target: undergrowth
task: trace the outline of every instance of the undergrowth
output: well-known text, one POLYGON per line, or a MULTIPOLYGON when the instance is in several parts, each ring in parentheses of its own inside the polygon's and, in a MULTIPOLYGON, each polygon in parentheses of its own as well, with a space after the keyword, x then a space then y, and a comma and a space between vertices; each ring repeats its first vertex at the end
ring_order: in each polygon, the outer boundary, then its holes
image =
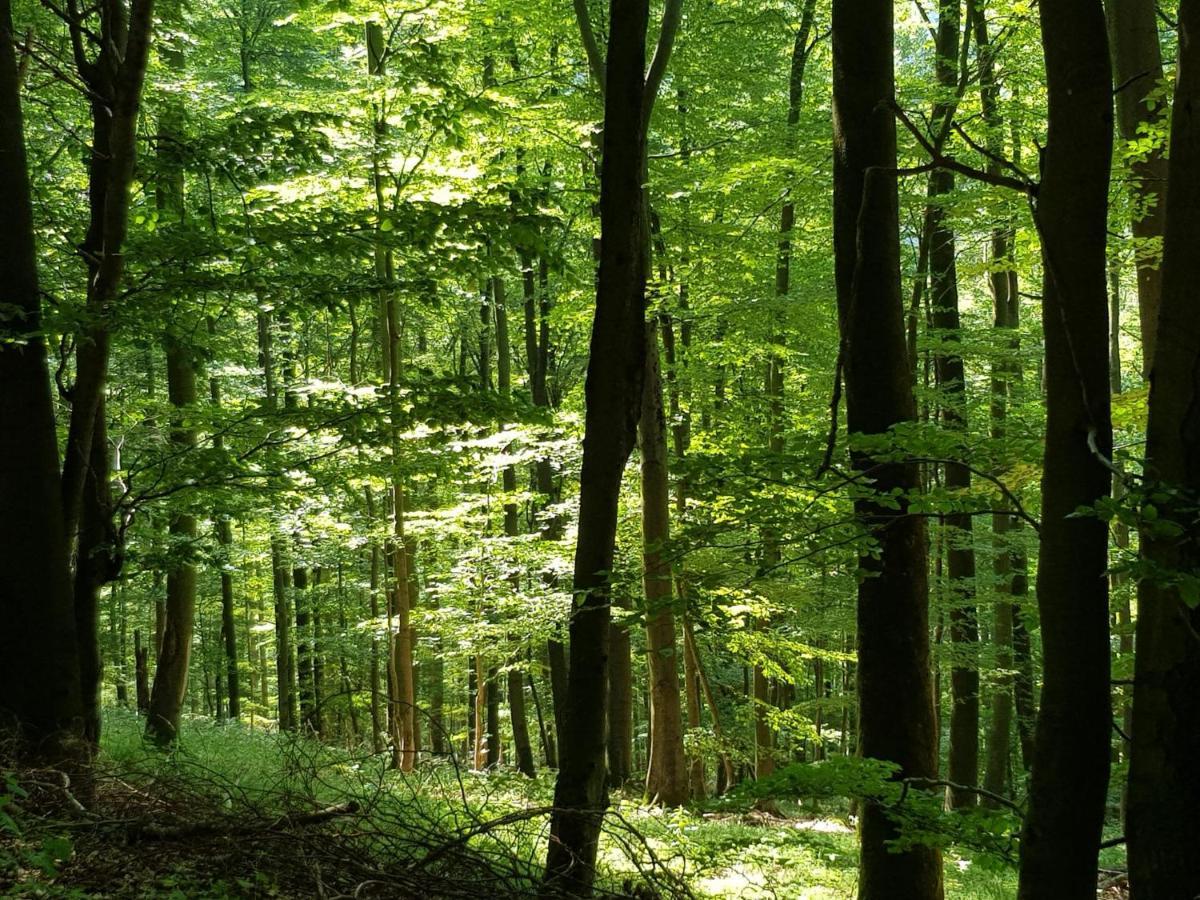
MULTIPOLYGON (((521 897, 535 892, 545 854, 554 773, 544 772, 532 780, 506 770, 484 774, 467 771, 450 760, 427 763, 408 776, 387 769, 387 758, 317 745, 313 741, 202 719, 187 721, 179 748, 165 755, 142 742, 143 720, 123 710, 111 710, 85 812, 69 788, 50 778, 33 797, 16 772, 0 783, 0 895, 11 897, 227 898, 232 897, 521 897)), ((750 797, 731 797, 679 811, 645 807, 636 796, 615 797, 601 846, 600 895, 645 897, 846 898, 856 893, 857 847, 845 800, 813 790, 761 812, 750 797)), ((987 851, 966 853, 945 849, 947 897, 968 900, 999 900, 1015 895, 1014 870, 987 851)))

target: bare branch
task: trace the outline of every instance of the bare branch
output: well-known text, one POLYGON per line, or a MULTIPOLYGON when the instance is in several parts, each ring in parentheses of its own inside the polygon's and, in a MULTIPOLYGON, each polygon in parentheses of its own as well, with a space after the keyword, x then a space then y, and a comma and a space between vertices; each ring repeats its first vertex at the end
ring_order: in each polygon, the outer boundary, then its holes
POLYGON ((587 0, 572 0, 576 17, 591 73, 603 98, 605 93, 606 81, 606 68, 604 58, 599 47, 591 21, 587 0))
POLYGON ((665 75, 681 20, 683 0, 666 0, 660 27, 659 37, 646 78, 642 115, 643 126, 648 125, 661 83, 665 75))

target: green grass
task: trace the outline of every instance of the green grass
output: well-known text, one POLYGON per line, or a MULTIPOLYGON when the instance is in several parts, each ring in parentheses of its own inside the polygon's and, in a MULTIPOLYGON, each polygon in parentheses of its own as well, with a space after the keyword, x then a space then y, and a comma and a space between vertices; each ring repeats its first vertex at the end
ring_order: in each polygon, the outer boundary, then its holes
MULTIPOLYGON (((359 799, 380 830, 422 823, 415 833, 428 842, 430 828, 445 827, 447 838, 477 823, 551 804, 554 773, 544 772, 533 782, 511 772, 481 775, 443 764, 426 765, 409 777, 389 770, 386 758, 360 755, 238 725, 195 719, 185 722, 179 749, 165 756, 141 741, 142 719, 115 709, 107 716, 102 765, 136 777, 200 789, 220 807, 281 805, 320 807, 352 797, 359 799)), ((813 900, 855 897, 857 878, 857 839, 839 801, 825 801, 818 807, 781 803, 783 819, 762 815, 743 802, 717 801, 693 810, 662 811, 626 798, 615 802, 600 854, 607 882, 614 887, 656 863, 667 867, 700 896, 813 900)), ((999 862, 949 850, 944 854, 947 896, 956 900, 998 900, 1015 896, 1015 872, 999 862)), ((469 839, 472 847, 482 853, 502 853, 524 861, 532 884, 545 848, 545 817, 537 816, 469 839)), ((226 886, 210 885, 220 897, 226 886)))

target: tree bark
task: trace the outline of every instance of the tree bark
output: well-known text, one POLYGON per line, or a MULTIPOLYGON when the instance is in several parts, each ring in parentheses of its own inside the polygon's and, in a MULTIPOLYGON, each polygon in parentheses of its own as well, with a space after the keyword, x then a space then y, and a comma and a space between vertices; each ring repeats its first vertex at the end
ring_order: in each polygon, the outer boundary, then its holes
MULTIPOLYGON (((1154 0, 1105 0, 1116 90, 1116 117, 1121 139, 1127 143, 1144 139, 1143 127, 1155 125, 1160 113, 1147 104, 1147 98, 1163 81, 1163 68, 1157 23, 1157 6, 1154 0)), ((1162 289, 1161 255, 1158 246, 1164 231, 1168 166, 1163 145, 1153 145, 1143 155, 1139 153, 1130 166, 1130 189, 1133 205, 1131 224, 1133 232, 1143 356, 1143 375, 1149 379, 1157 340, 1157 321, 1162 289)))
POLYGON ((26 160, 19 80, 9 0, 0 0, 0 207, 6 214, 0 245, 0 273, 9 307, 0 315, 0 510, 0 648, 0 730, 21 736, 28 754, 51 762, 80 752, 83 720, 79 656, 59 470, 59 460, 49 373, 42 334, 35 237, 26 160))
MULTIPOLYGON (((847 427, 850 434, 877 435, 915 417, 901 296, 895 126, 888 104, 893 101, 893 6, 890 0, 833 0, 834 237, 835 271, 846 393, 847 427)), ((877 461, 862 452, 852 453, 856 470, 871 473, 878 492, 902 491, 898 510, 867 498, 856 501, 856 514, 878 544, 878 556, 860 556, 861 579, 858 590, 858 653, 859 749, 864 757, 894 762, 903 777, 937 778, 936 731, 930 670, 926 536, 923 518, 907 515, 904 495, 920 487, 915 463, 877 461)), ((886 843, 897 836, 896 825, 878 804, 866 803, 861 816, 860 900, 897 897, 936 900, 942 896, 941 853, 927 846, 892 854, 886 843)))
POLYGON ((605 121, 600 194, 601 244, 596 308, 585 389, 585 428, 574 580, 575 604, 570 626, 571 648, 559 773, 556 783, 544 892, 590 894, 602 819, 608 801, 605 790, 606 698, 611 613, 609 576, 613 563, 620 487, 624 468, 635 443, 644 375, 645 287, 647 268, 648 219, 643 189, 646 149, 645 110, 649 104, 644 71, 649 0, 611 0, 605 95, 605 121))
POLYGON ((1145 521, 1154 507, 1175 529, 1149 522, 1143 529, 1143 557, 1154 568, 1139 586, 1132 743, 1128 792, 1127 834, 1132 895, 1136 900, 1164 897, 1192 897, 1200 894, 1200 823, 1195 812, 1200 806, 1200 624, 1196 585, 1200 554, 1195 527, 1196 500, 1200 490, 1200 310, 1194 300, 1200 269, 1197 239, 1200 229, 1200 5, 1194 0, 1180 3, 1179 61, 1171 135, 1160 322, 1151 378, 1146 470, 1153 495, 1167 494, 1165 503, 1152 495, 1142 510, 1145 521))
MULTIPOLYGON (((975 560, 971 514, 953 512, 944 516, 949 603, 949 637, 954 649, 950 671, 950 703, 948 781, 971 787, 979 782, 979 678, 977 654, 978 632, 975 604, 975 560)), ((964 362, 962 356, 955 236, 944 205, 954 190, 955 180, 951 171, 937 168, 929 176, 925 226, 928 253, 931 317, 938 348, 934 356, 936 376, 941 395, 941 417, 947 429, 960 435, 956 453, 967 454, 967 429, 964 362)), ((936 78, 941 94, 933 109, 932 122, 939 133, 946 133, 956 105, 953 97, 959 79, 961 0, 941 0, 936 31, 936 78)), ((972 475, 965 464, 947 463, 944 470, 945 488, 962 496, 969 493, 972 475)), ((948 787, 946 798, 948 809, 975 806, 976 792, 948 787)))
POLYGON ((672 808, 683 805, 689 797, 688 773, 683 749, 683 721, 680 699, 672 567, 666 546, 670 536, 670 492, 668 475, 666 428, 659 361, 657 330, 652 321, 646 330, 646 357, 640 430, 643 525, 643 572, 646 618, 646 634, 650 689, 649 765, 646 780, 646 794, 653 801, 672 808))
MULTIPOLYGON (((1013 654, 1014 606, 1012 598, 1014 579, 1012 540, 1019 524, 1015 516, 1003 511, 992 515, 993 545, 993 572, 998 596, 993 612, 992 635, 997 671, 990 700, 984 788, 993 794, 1004 795, 1010 767, 1014 700, 1013 654)), ((1017 276, 1012 257, 1012 226, 1007 216, 992 230, 989 265, 989 278, 993 300, 993 325, 1004 355, 993 363, 990 387, 990 434, 996 442, 1005 439, 1009 402, 1019 371, 1019 340, 1016 330, 1019 324, 1019 298, 1017 276)), ((998 105, 999 89, 995 76, 994 52, 981 0, 969 0, 968 13, 975 38, 980 75, 981 102, 987 134, 987 145, 994 159, 988 161, 988 173, 1001 174, 1004 147, 1003 122, 998 105)), ((995 802, 984 797, 983 804, 993 806, 995 802)), ((1007 500, 998 508, 1007 509, 1007 500)))
MULTIPOLYGON (((195 611, 196 587, 196 568, 190 558, 197 535, 196 517, 186 510, 172 513, 168 528, 176 552, 185 554, 183 559, 174 559, 168 572, 165 626, 152 689, 147 725, 147 736, 162 747, 177 741, 184 697, 186 693, 195 611)), ((169 399, 175 411, 171 431, 171 443, 184 454, 196 446, 196 431, 186 423, 186 417, 197 399, 195 366, 188 348, 181 346, 177 339, 168 338, 167 365, 169 399)))
POLYGON ((275 626, 278 727, 281 731, 295 730, 298 722, 298 707, 295 683, 295 664, 292 647, 292 624, 290 575, 285 554, 284 538, 276 532, 271 539, 274 608, 275 626))
POLYGON ((1111 719, 1106 524, 1096 518, 1075 516, 1079 507, 1090 507, 1109 494, 1111 477, 1102 459, 1111 457, 1106 241, 1108 188, 1112 145, 1112 94, 1103 8, 1099 0, 1055 0, 1041 5, 1042 35, 1047 72, 1048 130, 1036 216, 1042 241, 1046 403, 1047 410, 1037 591, 1043 648, 1043 690, 1037 724, 1028 811, 1022 832, 1019 898, 1093 898, 1109 771, 1111 719))

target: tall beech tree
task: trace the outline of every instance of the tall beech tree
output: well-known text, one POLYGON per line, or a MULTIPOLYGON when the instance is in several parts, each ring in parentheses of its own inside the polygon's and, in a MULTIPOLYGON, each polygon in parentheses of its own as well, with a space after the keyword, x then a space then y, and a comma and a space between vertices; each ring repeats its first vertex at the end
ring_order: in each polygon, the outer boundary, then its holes
MULTIPOLYGON (((948 762, 949 782, 973 787, 979 779, 979 677, 977 656, 978 630, 974 603, 975 567, 972 518, 969 513, 954 512, 944 517, 947 531, 946 571, 950 601, 949 634, 955 657, 950 673, 950 706, 948 762)), ((965 367, 961 351, 962 342, 958 284, 956 236, 945 205, 955 188, 955 173, 945 168, 936 168, 929 175, 925 228, 930 284, 930 322, 936 333, 935 369, 941 394, 941 416, 947 428, 961 435, 967 431, 965 367)), ((949 133, 958 102, 960 32, 962 25, 961 0, 942 0, 938 8, 935 48, 935 70, 938 92, 931 118, 938 140, 949 133)), ((945 486, 964 495, 971 487, 971 470, 964 464, 954 462, 945 465, 945 486)), ((951 786, 947 791, 947 803, 952 809, 976 804, 976 793, 951 786)), ((959 453, 966 454, 966 446, 960 446, 959 453)))
POLYGON ((5 511, 0 517, 0 728, 6 736, 18 735, 32 754, 52 759, 77 752, 83 721, 78 648, 59 473, 59 458, 49 375, 42 332, 35 235, 26 162, 25 139, 10 1, 0 0, 0 205, 7 213, 0 249, 0 283, 4 284, 0 314, 0 507, 5 511))
POLYGON ((604 811, 607 806, 605 755, 607 722, 605 717, 611 613, 610 577, 613 563, 620 489, 624 468, 635 444, 642 403, 645 362, 645 295, 649 261, 649 214, 645 192, 646 140, 654 99, 667 67, 681 13, 679 0, 665 6, 657 47, 647 72, 646 51, 649 12, 647 0, 610 0, 608 50, 602 63, 584 0, 577 0, 576 13, 593 74, 605 101, 599 205, 601 232, 596 304, 585 389, 585 425, 574 583, 566 705, 545 882, 546 891, 590 892, 604 811))
POLYGON ((1166 199, 1161 303, 1157 345, 1152 368, 1146 458, 1147 493, 1143 509, 1142 550, 1146 571, 1139 587, 1132 741, 1128 789, 1127 824, 1130 881, 1134 900, 1162 897, 1192 897, 1200 894, 1200 822, 1195 814, 1200 805, 1200 639, 1200 606, 1196 603, 1200 553, 1194 521, 1200 489, 1200 310, 1195 301, 1195 288, 1200 272, 1200 2, 1185 0, 1179 6, 1179 53, 1170 142, 1169 187, 1166 199))
MULTIPOLYGON (((176 740, 187 684, 195 615, 197 572, 191 557, 198 530, 195 514, 185 507, 172 514, 167 527, 175 554, 167 574, 166 618, 151 694, 147 726, 147 735, 162 746, 176 740)), ((196 431, 186 423, 197 398, 196 363, 188 332, 193 315, 185 297, 175 303, 176 326, 166 337, 166 368, 169 400, 173 409, 169 439, 182 455, 197 445, 196 431)), ((165 227, 180 227, 186 224, 185 178, 180 149, 185 144, 183 132, 185 113, 182 100, 173 96, 159 115, 158 131, 156 205, 165 227)), ((159 53, 168 69, 177 77, 185 70, 186 56, 177 39, 160 42, 159 53)), ((182 25, 180 4, 172 2, 159 5, 160 18, 172 28, 182 25)))
POLYGON ((690 796, 683 742, 683 723, 674 608, 674 578, 667 543, 670 536, 670 493, 667 466, 667 434, 656 322, 647 326, 645 375, 639 431, 641 460, 643 555, 643 577, 646 624, 646 648, 650 698, 649 763, 646 781, 646 796, 666 806, 682 806, 690 796))
MULTIPOLYGON (((855 512, 879 547, 859 557, 857 677, 860 755, 893 762, 903 777, 937 778, 937 745, 929 650, 926 530, 922 517, 907 515, 907 494, 919 488, 916 463, 875 459, 855 443, 860 437, 878 436, 915 417, 916 409, 911 387, 901 295, 895 123, 889 107, 894 95, 893 4, 888 0, 835 0, 833 7, 834 248, 836 285, 847 418, 855 470, 872 480, 875 492, 898 495, 896 504, 867 496, 855 502, 855 512)), ((897 836, 897 827, 881 804, 867 801, 861 813, 860 900, 880 900, 900 895, 917 900, 942 897, 941 859, 938 850, 925 846, 894 854, 886 844, 897 836)))
POLYGON ((1028 810, 1022 830, 1020 896, 1023 900, 1093 897, 1109 770, 1109 736, 1112 730, 1107 562, 1108 532, 1104 521, 1077 512, 1105 498, 1110 492, 1112 439, 1110 410, 1106 241, 1108 188, 1113 137, 1112 88, 1103 8, 1100 0, 1055 0, 1041 4, 1041 18, 1048 98, 1048 134, 1035 213, 1042 242, 1046 425, 1037 588, 1044 662, 1043 688, 1037 724, 1028 810))
POLYGON ((1162 287, 1161 247, 1165 217, 1165 194, 1167 186, 1167 163, 1164 145, 1147 137, 1158 120, 1162 102, 1149 102, 1157 97, 1163 78, 1163 65, 1158 30, 1158 14, 1155 0, 1105 0, 1116 93, 1116 119, 1121 139, 1128 144, 1139 144, 1130 163, 1130 192, 1133 205, 1131 227, 1133 232, 1144 374, 1149 377, 1157 339, 1157 320, 1162 287))

